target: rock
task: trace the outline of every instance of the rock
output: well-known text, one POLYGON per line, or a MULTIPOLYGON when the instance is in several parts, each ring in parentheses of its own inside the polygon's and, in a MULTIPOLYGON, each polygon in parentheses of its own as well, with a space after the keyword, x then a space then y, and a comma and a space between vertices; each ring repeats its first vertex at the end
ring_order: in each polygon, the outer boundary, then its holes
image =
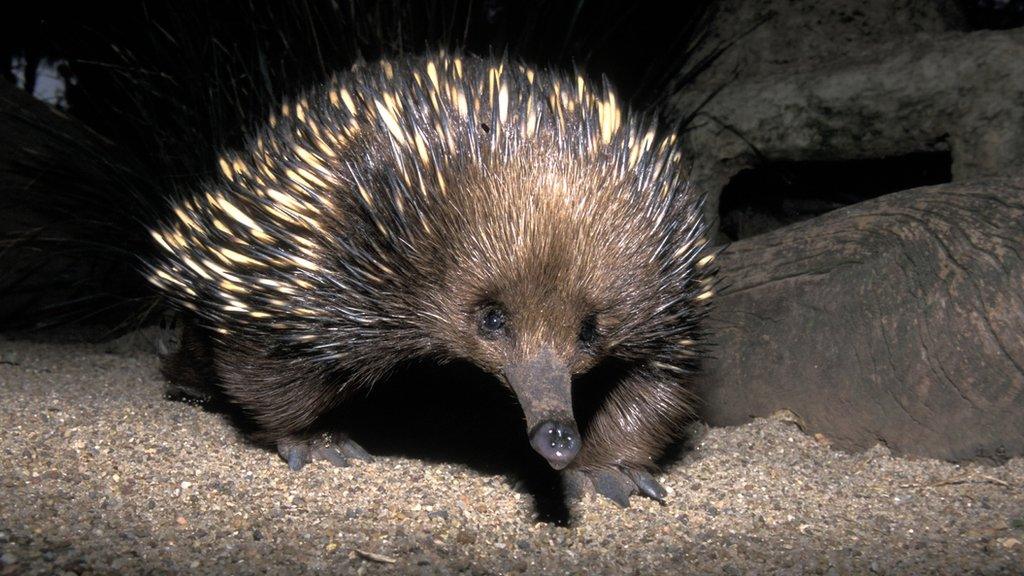
POLYGON ((704 402, 704 417, 713 425, 733 425, 785 409, 797 415, 805 432, 824 434, 837 449, 866 449, 881 441, 895 453, 955 460, 1002 460, 1024 452, 1024 263, 1024 177, 918 189, 885 196, 769 233, 731 244, 719 257, 724 286, 708 326, 717 341, 715 356, 697 383, 704 402))

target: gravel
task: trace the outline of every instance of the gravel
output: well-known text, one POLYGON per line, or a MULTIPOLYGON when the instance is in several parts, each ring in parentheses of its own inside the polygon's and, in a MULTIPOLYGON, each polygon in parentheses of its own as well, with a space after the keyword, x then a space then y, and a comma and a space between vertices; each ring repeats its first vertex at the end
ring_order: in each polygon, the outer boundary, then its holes
POLYGON ((589 496, 571 508, 571 524, 538 521, 534 497, 513 488, 514 479, 456 463, 390 456, 340 469, 319 461, 294 474, 273 453, 244 442, 225 417, 184 404, 164 401, 156 359, 142 335, 102 345, 0 339, 0 575, 147 573, 300 574, 325 572, 367 574, 669 573, 750 574, 1024 574, 1024 461, 1018 458, 998 467, 893 458, 883 446, 855 455, 829 450, 827 438, 809 438, 784 419, 759 420, 742 427, 710 430, 660 478, 670 494, 665 506, 637 498, 628 510, 589 496))

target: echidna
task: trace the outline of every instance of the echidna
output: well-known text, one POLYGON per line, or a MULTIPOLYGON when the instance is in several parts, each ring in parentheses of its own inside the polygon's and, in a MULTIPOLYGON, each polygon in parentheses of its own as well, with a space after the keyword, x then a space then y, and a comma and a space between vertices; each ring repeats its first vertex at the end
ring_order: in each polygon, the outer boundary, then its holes
POLYGON ((174 216, 151 233, 162 248, 149 277, 192 322, 180 351, 165 359, 165 373, 172 382, 213 384, 255 421, 255 439, 275 446, 293 470, 318 457, 338 463, 367 454, 340 431, 326 439, 312 432, 318 420, 357 391, 385 377, 398 363, 412 359, 468 360, 510 388, 522 406, 531 445, 553 467, 590 480, 597 491, 624 505, 635 492, 660 500, 666 492, 651 475, 655 459, 676 436, 691 407, 687 383, 704 351, 701 321, 713 292, 713 255, 708 249, 700 198, 686 184, 674 135, 660 135, 653 122, 622 108, 611 88, 506 60, 486 60, 442 53, 359 66, 286 104, 239 151, 220 158, 220 175, 174 206, 174 216), (605 365, 614 358, 616 383, 582 431, 573 416, 572 378, 605 365))

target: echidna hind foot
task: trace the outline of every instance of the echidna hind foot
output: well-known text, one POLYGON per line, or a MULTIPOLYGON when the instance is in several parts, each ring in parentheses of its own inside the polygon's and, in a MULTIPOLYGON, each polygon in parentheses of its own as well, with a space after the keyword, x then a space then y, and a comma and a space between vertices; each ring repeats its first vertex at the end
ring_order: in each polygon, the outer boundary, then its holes
MULTIPOLYGON (((165 378, 165 398, 190 404, 209 405, 220 400, 222 387, 216 369, 217 346, 186 315, 176 315, 162 320, 160 341, 161 371, 165 378)), ((300 470, 307 464, 314 461, 323 460, 338 466, 348 466, 350 460, 372 460, 372 456, 364 449, 341 432, 312 432, 292 432, 279 437, 273 436, 258 438, 265 444, 275 447, 282 459, 294 470, 300 470)), ((221 351, 222 358, 231 358, 231 354, 221 351)))
POLYGON ((167 314, 161 320, 159 339, 157 345, 161 361, 160 369, 165 380, 164 395, 166 399, 196 405, 209 406, 217 401, 219 394, 215 385, 216 377, 212 361, 212 347, 204 333, 196 328, 183 314, 167 314))
POLYGON ((340 467, 345 467, 349 465, 351 460, 373 461, 372 457, 368 452, 346 435, 340 432, 333 432, 304 436, 290 436, 277 441, 277 452, 293 471, 301 470, 308 463, 319 460, 323 460, 340 467))
MULTIPOLYGON (((165 398, 190 404, 208 405, 219 400, 231 402, 237 399, 228 391, 243 382, 253 385, 257 380, 239 366, 253 366, 269 379, 263 390, 274 389, 280 381, 272 376, 280 371, 272 364, 263 364, 271 361, 240 351, 232 351, 218 346, 194 322, 183 314, 164 320, 160 342, 161 370, 166 380, 165 398), (217 371, 218 364, 222 370, 223 378, 217 371)), ((313 427, 296 429, 289 426, 278 430, 268 429, 256 422, 258 429, 253 439, 261 444, 275 448, 292 470, 299 470, 309 462, 324 460, 338 466, 347 466, 350 460, 372 460, 370 453, 339 431, 313 431, 313 427)), ((264 392, 256 394, 271 402, 265 412, 279 412, 290 403, 288 396, 277 398, 264 392)))

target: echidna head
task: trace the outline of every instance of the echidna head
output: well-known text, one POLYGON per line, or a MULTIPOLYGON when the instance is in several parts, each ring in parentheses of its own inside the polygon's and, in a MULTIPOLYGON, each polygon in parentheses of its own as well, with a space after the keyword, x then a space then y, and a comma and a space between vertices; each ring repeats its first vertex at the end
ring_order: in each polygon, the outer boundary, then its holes
POLYGON ((697 293, 692 256, 699 248, 696 236, 680 233, 677 225, 661 225, 669 217, 678 218, 677 224, 686 225, 685 211, 693 217, 693 205, 663 206, 661 216, 649 206, 649 195, 637 190, 639 179, 603 168, 600 162, 588 163, 539 153, 487 168, 467 171, 453 187, 462 196, 452 204, 458 208, 445 216, 451 233, 440 247, 445 279, 432 290, 442 321, 434 338, 444 341, 449 354, 465 358, 497 376, 513 390, 523 409, 531 445, 557 470, 571 463, 583 443, 573 412, 572 379, 593 369, 601 360, 611 357, 637 363, 664 361, 677 350, 696 313, 685 308, 697 293))
MULTIPOLYGON (((584 281, 577 275, 583 273, 587 263, 575 262, 573 255, 551 246, 548 253, 522 254, 516 263, 494 259, 489 270, 480 270, 459 290, 461 326, 455 327, 453 347, 457 353, 497 376, 514 391, 523 409, 531 445, 556 469, 562 468, 574 458, 581 445, 581 437, 574 418, 571 391, 572 377, 590 370, 604 353, 605 332, 617 313, 603 294, 587 286, 595 287, 601 280, 584 281)), ((595 269, 589 272, 599 275, 607 271, 595 269)))

